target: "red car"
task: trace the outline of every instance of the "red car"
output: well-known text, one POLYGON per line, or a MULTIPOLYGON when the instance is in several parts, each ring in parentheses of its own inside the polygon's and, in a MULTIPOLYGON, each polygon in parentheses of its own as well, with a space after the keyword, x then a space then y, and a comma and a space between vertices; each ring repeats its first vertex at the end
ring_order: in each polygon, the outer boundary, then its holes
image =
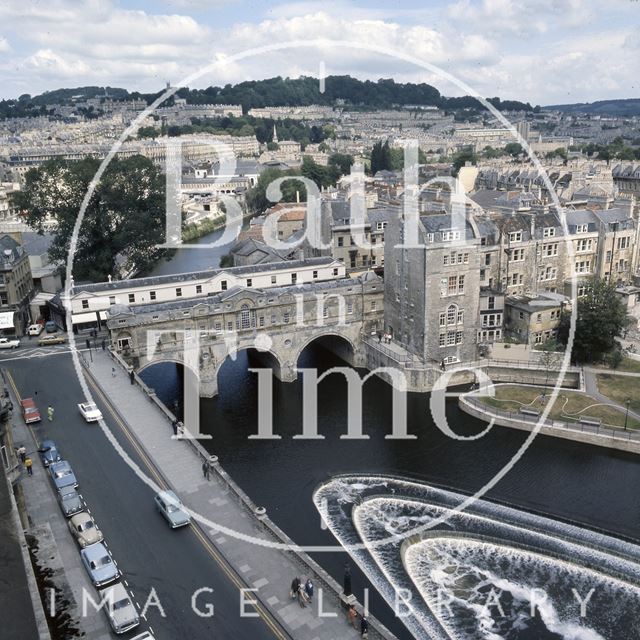
POLYGON ((21 400, 21 405, 24 422, 28 424, 41 421, 41 416, 39 411, 32 398, 25 398, 21 400))

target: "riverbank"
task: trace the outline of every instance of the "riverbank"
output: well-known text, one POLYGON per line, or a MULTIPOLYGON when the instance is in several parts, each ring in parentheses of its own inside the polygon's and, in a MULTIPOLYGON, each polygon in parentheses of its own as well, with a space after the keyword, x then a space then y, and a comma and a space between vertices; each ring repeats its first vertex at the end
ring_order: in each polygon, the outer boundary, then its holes
MULTIPOLYGON (((636 430, 610 428, 597 423, 597 420, 591 420, 594 416, 585 416, 585 422, 575 421, 558 420, 548 417, 540 429, 539 434, 572 441, 636 454, 640 453, 640 431, 636 430)), ((503 410, 482 401, 481 397, 472 392, 458 397, 458 405, 461 410, 471 416, 486 422, 492 422, 496 425, 531 432, 537 427, 541 412, 537 409, 531 409, 531 413, 523 413, 521 408, 515 411, 503 410)))

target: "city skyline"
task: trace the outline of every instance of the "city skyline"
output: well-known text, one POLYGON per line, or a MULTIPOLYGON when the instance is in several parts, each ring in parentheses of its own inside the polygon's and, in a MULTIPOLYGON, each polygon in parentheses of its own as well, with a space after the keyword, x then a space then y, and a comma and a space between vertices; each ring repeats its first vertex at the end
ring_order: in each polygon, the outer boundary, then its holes
POLYGON ((274 43, 321 38, 365 43, 424 59, 472 86, 480 94, 544 105, 634 97, 639 29, 634 26, 640 5, 629 0, 615 0, 604 9, 591 0, 573 0, 568 3, 539 0, 518 8, 512 0, 434 2, 423 8, 413 1, 394 8, 385 3, 342 0, 328 4, 316 2, 270 2, 177 0, 160 2, 96 0, 79 6, 67 0, 56 0, 45 7, 35 2, 19 3, 11 1, 0 7, 0 65, 5 79, 0 98, 14 98, 23 93, 38 94, 45 90, 84 85, 108 85, 143 91, 157 91, 168 81, 175 82, 215 60, 220 62, 194 86, 220 85, 276 76, 319 75, 319 61, 323 61, 328 75, 350 74, 367 80, 393 76, 397 81, 426 82, 437 87, 445 96, 461 95, 459 88, 435 75, 414 69, 407 63, 361 51, 302 48, 249 58, 243 63, 226 64, 225 56, 274 43))

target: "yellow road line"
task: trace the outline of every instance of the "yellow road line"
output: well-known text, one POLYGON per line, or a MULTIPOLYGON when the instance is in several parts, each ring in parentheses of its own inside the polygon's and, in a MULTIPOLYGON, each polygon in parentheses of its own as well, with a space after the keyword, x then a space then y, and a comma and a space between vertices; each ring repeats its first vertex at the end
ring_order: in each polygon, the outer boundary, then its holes
MULTIPOLYGON (((146 453, 139 444, 124 421, 120 418, 108 397, 96 384, 91 376, 87 376, 87 380, 106 405, 118 425, 140 457, 143 463, 156 480, 157 485, 168 489, 166 482, 160 475, 146 453)), ((197 522, 196 524, 192 524, 191 529, 206 551, 219 566, 231 582, 239 589, 250 587, 240 579, 228 562, 212 544, 203 532, 200 526, 197 522)), ((282 640, 289 640, 289 636, 284 634, 271 614, 261 603, 257 602, 254 606, 257 612, 276 637, 282 640)))

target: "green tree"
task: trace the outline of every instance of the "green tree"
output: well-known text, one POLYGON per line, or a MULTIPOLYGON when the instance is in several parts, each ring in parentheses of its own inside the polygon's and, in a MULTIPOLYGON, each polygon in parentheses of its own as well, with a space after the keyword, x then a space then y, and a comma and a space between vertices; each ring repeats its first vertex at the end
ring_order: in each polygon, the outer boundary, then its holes
POLYGON ((334 153, 329 157, 328 161, 329 165, 337 167, 341 175, 345 175, 349 173, 352 166, 354 162, 354 159, 352 155, 340 153, 334 153))
MULTIPOLYGON (((615 291, 615 286, 600 279, 591 279, 586 288, 586 294, 577 300, 577 309, 576 326, 573 343, 572 360, 577 363, 585 363, 597 361, 601 361, 604 355, 616 348, 616 338, 626 324, 626 310, 620 298, 615 291)), ((570 314, 564 314, 559 329, 559 340, 567 345, 570 327, 570 314)))
POLYGON ((300 181, 294 178, 296 172, 292 171, 285 171, 274 168, 269 168, 262 172, 255 186, 247 191, 246 198, 247 205, 250 211, 256 214, 260 214, 276 203, 267 199, 266 195, 266 191, 270 183, 278 178, 291 176, 291 179, 284 182, 280 185, 282 193, 281 201, 286 202, 292 202, 296 201, 298 192, 301 201, 306 201, 306 188, 300 181))
POLYGON ((504 150, 506 154, 513 156, 511 157, 516 157, 523 153, 523 147, 518 143, 512 142, 505 145, 504 150))
POLYGON ((558 351, 558 344, 556 340, 552 339, 546 341, 539 350, 539 362, 546 372, 545 381, 545 386, 542 393, 543 397, 546 395, 546 391, 552 371, 556 370, 562 358, 562 353, 558 351))
POLYGON ((388 140, 383 143, 383 142, 379 141, 373 145, 371 156, 371 163, 370 170, 372 175, 375 175, 378 171, 385 170, 392 170, 392 156, 388 140))
POLYGON ((152 126, 148 126, 144 127, 140 127, 137 132, 138 138, 157 138, 160 134, 160 130, 152 126))
MULTIPOLYGON (((150 160, 140 155, 124 159, 115 159, 108 165, 89 202, 79 233, 74 263, 74 275, 77 280, 103 281, 110 275, 117 276, 118 262, 123 261, 126 269, 147 270, 164 252, 156 247, 164 242, 165 218, 165 180, 150 160)), ((27 223, 41 234, 44 230, 44 224, 49 216, 56 222, 57 228, 49 253, 52 262, 66 263, 71 235, 84 197, 100 163, 98 159, 89 158, 78 162, 51 161, 27 172, 24 189, 16 194, 15 204, 25 213, 27 223)))
POLYGON ((463 167, 468 161, 472 164, 477 164, 477 157, 475 153, 472 149, 465 149, 455 154, 453 160, 452 164, 453 170, 453 175, 456 177, 461 167, 463 167))

